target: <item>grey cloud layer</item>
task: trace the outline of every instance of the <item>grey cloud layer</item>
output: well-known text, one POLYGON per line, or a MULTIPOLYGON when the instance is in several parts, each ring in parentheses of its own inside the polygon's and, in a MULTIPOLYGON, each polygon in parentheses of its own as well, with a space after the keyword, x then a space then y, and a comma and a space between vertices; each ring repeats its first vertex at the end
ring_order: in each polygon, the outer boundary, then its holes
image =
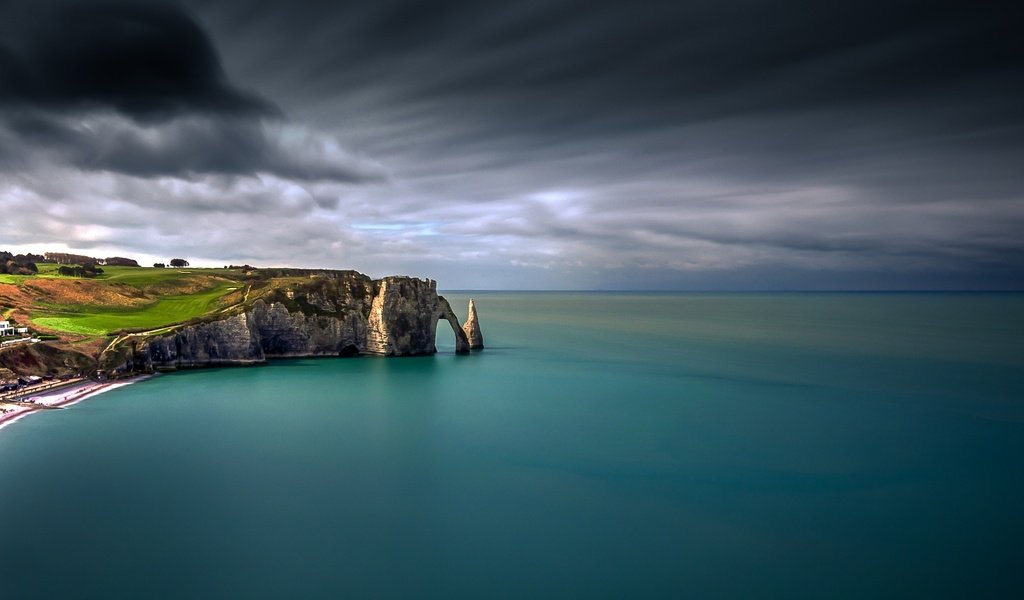
POLYGON ((158 123, 139 124, 118 116, 109 114, 67 117, 29 116, 19 115, 0 122, 0 144, 21 147, 20 161, 10 160, 11 165, 31 161, 34 152, 87 171, 109 171, 139 177, 215 175, 242 175, 264 173, 306 181, 326 180, 340 182, 356 182, 382 179, 386 176, 380 166, 368 159, 356 156, 343 150, 334 139, 294 126, 235 117, 182 117, 158 123))
POLYGON ((1020 11, 1009 2, 733 2, 522 2, 487 5, 471 2, 304 3, 298 8, 243 12, 242 4, 193 2, 222 39, 227 63, 240 79, 265 89, 290 110, 335 129, 374 156, 387 156, 389 167, 420 193, 421 201, 392 200, 396 212, 407 216, 429 204, 421 220, 439 231, 487 246, 516 247, 535 264, 632 264, 679 269, 756 265, 869 270, 982 270, 1021 273, 1024 181, 1024 66, 1012 17, 1020 11), (538 208, 529 197, 551 191, 574 193, 575 212, 538 208), (296 68, 290 56, 309 57, 296 68))
MULTIPOLYGON (((500 4, 452 0, 427 3, 402 0, 263 3, 222 0, 186 0, 185 7, 161 2, 114 4, 79 3, 81 28, 60 20, 0 38, 0 80, 20 83, 0 95, 0 159, 8 174, 8 199, 47 187, 30 166, 55 163, 65 169, 64 186, 39 196, 73 203, 88 188, 138 221, 203 222, 201 241, 179 236, 202 255, 296 264, 313 260, 335 266, 429 274, 456 286, 618 286, 624 269, 639 269, 643 287, 714 285, 716 273, 731 286, 764 287, 778 273, 791 272, 785 286, 814 287, 831 273, 849 272, 852 285, 870 285, 871 273, 896 273, 915 286, 942 285, 970 274, 972 285, 1002 286, 1024 274, 1024 174, 1024 68, 1011 3, 872 1, 849 4, 797 1, 649 2, 532 0, 500 4), (244 225, 273 232, 277 250, 251 243, 244 225), (35 69, 55 74, 54 81, 26 84, 15 75, 35 69), (70 76, 67 65, 94 75, 115 66, 109 77, 70 76), (73 61, 65 48, 82 50, 73 61), (74 42, 56 51, 60 38, 74 42)), ((176 243, 172 228, 160 244, 176 243)))

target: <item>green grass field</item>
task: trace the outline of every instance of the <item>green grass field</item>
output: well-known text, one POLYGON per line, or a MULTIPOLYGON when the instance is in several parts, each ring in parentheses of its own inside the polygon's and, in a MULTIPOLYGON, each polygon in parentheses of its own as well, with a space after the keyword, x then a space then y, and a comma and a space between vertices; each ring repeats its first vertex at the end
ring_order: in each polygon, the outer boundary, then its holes
POLYGON ((168 268, 138 267, 108 266, 103 268, 104 272, 96 277, 95 281, 102 281, 127 284, 137 287, 142 287, 180 280, 185 280, 195 275, 211 275, 228 278, 241 277, 241 272, 237 270, 231 270, 216 268, 190 268, 178 269, 168 268))
MULTIPOLYGON (((243 275, 240 270, 217 268, 186 268, 182 269, 166 268, 111 266, 102 266, 103 273, 94 278, 95 281, 108 281, 114 283, 122 283, 141 288, 145 286, 180 280, 185 280, 194 275, 211 275, 228 278, 239 278, 243 275)), ((18 284, 33 278, 57 278, 76 279, 62 276, 57 273, 59 265, 48 263, 37 263, 38 272, 33 275, 18 275, 0 274, 0 283, 18 284)))
POLYGON ((182 322, 204 315, 211 311, 218 299, 238 287, 235 283, 227 282, 216 287, 193 294, 162 297, 154 303, 138 309, 119 310, 113 309, 103 309, 99 310, 95 307, 82 307, 82 312, 57 312, 50 316, 32 318, 33 322, 43 327, 65 332, 89 335, 105 335, 124 329, 151 329, 182 322))
MULTIPOLYGON (((127 329, 153 329, 184 322, 206 315, 217 308, 217 301, 230 292, 241 287, 244 276, 241 271, 218 268, 169 268, 105 266, 102 274, 88 281, 104 284, 130 286, 140 290, 156 300, 142 307, 128 308, 79 304, 69 305, 49 304, 43 298, 31 310, 33 315, 32 322, 41 327, 61 332, 94 336, 107 335, 127 329), (194 293, 182 294, 198 285, 198 287, 213 286, 194 293)), ((34 275, 0 275, 0 282, 19 286, 31 279, 85 280, 56 274, 59 266, 55 264, 42 263, 37 265, 39 272, 34 275)))

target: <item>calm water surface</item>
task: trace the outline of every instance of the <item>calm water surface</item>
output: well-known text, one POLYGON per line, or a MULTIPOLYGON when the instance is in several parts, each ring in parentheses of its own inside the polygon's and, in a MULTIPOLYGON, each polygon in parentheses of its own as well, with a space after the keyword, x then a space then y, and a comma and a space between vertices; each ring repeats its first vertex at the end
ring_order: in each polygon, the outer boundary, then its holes
MULTIPOLYGON (((405 359, 329 359, 282 361, 263 367, 208 370, 160 376, 62 410, 33 416, 0 431, 0 597, 194 598, 199 597, 665 597, 799 598, 1022 597, 1024 586, 1024 296, 1009 294, 646 294, 476 293, 488 349, 467 358, 453 355, 454 336, 439 326, 440 355, 405 359)), ((462 315, 468 295, 447 294, 462 315)))

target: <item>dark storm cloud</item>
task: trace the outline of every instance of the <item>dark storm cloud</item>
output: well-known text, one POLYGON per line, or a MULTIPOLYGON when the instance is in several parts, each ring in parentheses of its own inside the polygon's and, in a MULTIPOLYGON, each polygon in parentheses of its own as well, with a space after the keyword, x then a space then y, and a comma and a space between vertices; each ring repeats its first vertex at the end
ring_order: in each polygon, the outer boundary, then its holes
POLYGON ((64 110, 112 109, 143 120, 164 119, 184 113, 202 112, 232 114, 279 115, 276 106, 251 92, 242 91, 229 83, 211 41, 190 16, 174 6, 140 2, 43 2, 3 4, 4 18, 0 28, 0 105, 42 107, 64 110))
POLYGON ((0 170, 20 170, 39 162, 54 161, 88 171, 107 171, 141 177, 216 175, 252 175, 262 173, 308 181, 358 182, 383 178, 379 165, 344 152, 331 137, 314 135, 282 120, 280 110, 267 99, 237 87, 228 80, 213 43, 188 11, 173 3, 64 1, 9 5, 0 31, 0 109, 0 170))

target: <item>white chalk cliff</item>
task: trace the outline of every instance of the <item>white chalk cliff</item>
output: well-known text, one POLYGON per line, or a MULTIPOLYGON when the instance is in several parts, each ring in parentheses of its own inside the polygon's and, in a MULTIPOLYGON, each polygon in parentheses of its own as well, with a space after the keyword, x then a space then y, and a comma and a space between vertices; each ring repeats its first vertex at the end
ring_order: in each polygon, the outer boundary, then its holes
POLYGON ((353 271, 303 271, 306 281, 266 289, 259 298, 231 312, 197 322, 180 325, 165 333, 126 338, 101 356, 101 367, 115 373, 124 373, 231 364, 253 364, 277 357, 377 355, 399 356, 435 353, 436 326, 444 319, 454 331, 458 354, 483 346, 474 303, 470 303, 470 316, 462 327, 446 299, 436 294, 436 281, 399 276, 374 280, 353 271))

